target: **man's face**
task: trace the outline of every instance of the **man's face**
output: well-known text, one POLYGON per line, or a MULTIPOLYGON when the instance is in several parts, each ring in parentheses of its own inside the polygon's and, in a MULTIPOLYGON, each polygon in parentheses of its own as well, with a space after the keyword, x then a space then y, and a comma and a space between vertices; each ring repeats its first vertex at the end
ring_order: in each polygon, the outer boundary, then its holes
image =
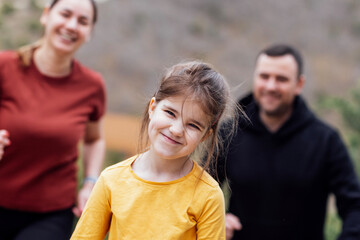
POLYGON ((282 56, 273 57, 261 54, 257 61, 254 76, 254 82, 253 89, 254 97, 260 108, 260 113, 270 116, 281 116, 286 114, 292 110, 292 106, 294 99, 301 91, 303 86, 304 80, 302 76, 298 79, 297 74, 297 67, 295 59, 289 54, 282 56))

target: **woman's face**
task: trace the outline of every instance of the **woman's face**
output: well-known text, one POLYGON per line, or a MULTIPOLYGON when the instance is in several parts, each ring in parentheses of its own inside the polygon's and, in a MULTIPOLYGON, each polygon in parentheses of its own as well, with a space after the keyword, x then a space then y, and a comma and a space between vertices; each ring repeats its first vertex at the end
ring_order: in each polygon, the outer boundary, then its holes
POLYGON ((93 16, 94 14, 92 5, 89 0, 59 0, 51 9, 45 8, 40 20, 45 29, 45 43, 61 54, 74 54, 77 49, 86 41, 90 39, 91 32, 93 25, 93 16))

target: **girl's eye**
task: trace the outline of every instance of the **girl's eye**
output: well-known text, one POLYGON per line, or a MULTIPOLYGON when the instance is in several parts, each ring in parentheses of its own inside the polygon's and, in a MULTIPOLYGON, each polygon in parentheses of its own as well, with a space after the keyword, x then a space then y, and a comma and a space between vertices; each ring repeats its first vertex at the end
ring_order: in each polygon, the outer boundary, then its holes
POLYGON ((190 123, 189 126, 197 130, 201 130, 200 127, 195 124, 190 123))
POLYGON ((175 115, 172 111, 168 110, 165 110, 165 112, 169 115, 173 117, 175 117, 175 115))

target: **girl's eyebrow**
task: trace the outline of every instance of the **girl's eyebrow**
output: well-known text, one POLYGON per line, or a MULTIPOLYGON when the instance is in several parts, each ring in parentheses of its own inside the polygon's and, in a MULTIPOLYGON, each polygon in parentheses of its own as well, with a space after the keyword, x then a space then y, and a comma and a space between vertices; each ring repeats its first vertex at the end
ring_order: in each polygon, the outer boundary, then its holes
POLYGON ((205 128, 202 123, 199 122, 193 119, 192 118, 192 122, 193 122, 197 125, 201 127, 202 129, 206 129, 205 128))
POLYGON ((164 107, 170 110, 175 113, 177 113, 179 112, 172 107, 168 105, 164 104, 164 107))

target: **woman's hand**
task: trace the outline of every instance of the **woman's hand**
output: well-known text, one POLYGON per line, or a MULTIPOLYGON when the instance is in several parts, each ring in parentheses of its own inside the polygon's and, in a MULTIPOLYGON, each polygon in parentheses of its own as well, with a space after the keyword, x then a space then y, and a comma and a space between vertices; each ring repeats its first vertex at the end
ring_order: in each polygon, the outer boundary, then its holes
POLYGON ((84 209, 86 203, 89 198, 89 197, 94 186, 94 183, 90 182, 85 182, 78 194, 77 200, 77 204, 72 210, 74 214, 76 217, 80 217, 84 209))
POLYGON ((2 158, 4 153, 4 149, 5 147, 10 145, 11 143, 9 139, 9 134, 7 130, 0 130, 0 161, 2 158))

